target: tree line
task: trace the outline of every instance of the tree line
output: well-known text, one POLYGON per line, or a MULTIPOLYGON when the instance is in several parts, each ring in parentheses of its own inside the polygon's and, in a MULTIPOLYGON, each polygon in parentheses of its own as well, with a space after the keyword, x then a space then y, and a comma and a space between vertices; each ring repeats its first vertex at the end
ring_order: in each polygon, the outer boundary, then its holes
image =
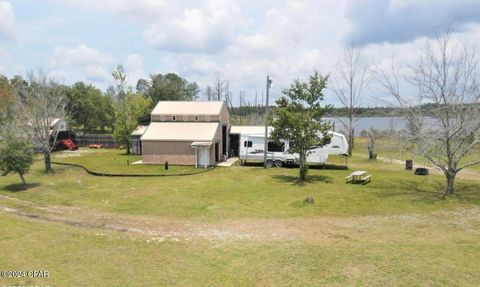
MULTIPOLYGON (((112 133, 115 129, 116 116, 115 115, 115 103, 118 98, 119 91, 117 83, 108 87, 106 91, 102 91, 93 85, 79 81, 71 85, 67 85, 56 83, 56 85, 66 97, 66 101, 67 121, 77 130, 86 133, 103 133, 107 132, 112 133)), ((149 79, 139 79, 135 87, 128 87, 124 82, 124 89, 133 94, 140 95, 149 101, 149 106, 146 112, 139 116, 139 121, 146 124, 149 120, 149 112, 158 101, 172 100, 174 101, 181 100, 188 101, 197 99, 200 91, 199 86, 194 82, 190 82, 174 73, 168 73, 164 75, 160 74, 152 74, 149 79)), ((15 76, 10 79, 0 74, 0 113, 2 118, 6 118, 10 115, 7 111, 15 101, 14 93, 30 85, 29 79, 19 75, 15 76)))

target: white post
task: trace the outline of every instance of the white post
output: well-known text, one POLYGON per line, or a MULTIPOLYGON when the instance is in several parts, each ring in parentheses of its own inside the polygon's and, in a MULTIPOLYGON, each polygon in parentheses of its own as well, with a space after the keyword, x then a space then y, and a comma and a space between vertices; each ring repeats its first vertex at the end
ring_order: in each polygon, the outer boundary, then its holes
POLYGON ((195 149, 195 168, 198 168, 198 153, 197 155, 198 150, 196 146, 195 149))
POLYGON ((265 113, 265 130, 264 149, 264 168, 267 168, 267 158, 268 140, 268 120, 269 100, 269 91, 272 82, 269 76, 267 74, 266 93, 265 113))
MULTIPOLYGON (((209 150, 205 148, 203 149, 205 152, 205 158, 209 160, 209 156, 207 152, 209 150)), ((205 160, 204 168, 207 168, 207 161, 205 160)))

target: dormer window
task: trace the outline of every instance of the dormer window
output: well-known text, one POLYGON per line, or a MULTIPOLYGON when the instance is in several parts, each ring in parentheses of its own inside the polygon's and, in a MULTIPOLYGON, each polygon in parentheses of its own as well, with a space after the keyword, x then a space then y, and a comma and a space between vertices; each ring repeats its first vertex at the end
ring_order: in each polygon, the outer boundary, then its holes
POLYGON ((195 121, 199 121, 199 116, 197 115, 195 115, 194 118, 195 121))
POLYGON ((210 121, 210 115, 206 115, 205 119, 206 121, 210 121))
POLYGON ((173 115, 172 117, 172 121, 176 121, 176 115, 173 115))

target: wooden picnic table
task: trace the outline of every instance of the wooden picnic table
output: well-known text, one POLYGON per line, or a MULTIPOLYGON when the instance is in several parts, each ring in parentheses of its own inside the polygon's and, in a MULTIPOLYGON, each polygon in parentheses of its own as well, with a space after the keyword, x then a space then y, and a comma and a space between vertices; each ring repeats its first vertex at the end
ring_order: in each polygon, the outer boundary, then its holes
POLYGON ((371 179, 371 175, 368 175, 367 177, 367 171, 360 170, 352 173, 345 178, 346 182, 347 183, 351 182, 352 183, 366 183, 370 181, 371 179))
POLYGON ((356 171, 351 174, 353 178, 353 180, 354 182, 359 181, 361 180, 363 176, 367 173, 367 171, 359 170, 361 171, 356 171))

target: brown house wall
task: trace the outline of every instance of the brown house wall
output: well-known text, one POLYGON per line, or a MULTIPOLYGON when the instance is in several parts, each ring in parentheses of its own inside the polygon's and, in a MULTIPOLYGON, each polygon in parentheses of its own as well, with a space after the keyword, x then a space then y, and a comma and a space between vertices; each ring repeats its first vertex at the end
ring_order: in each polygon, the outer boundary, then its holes
POLYGON ((222 127, 223 126, 219 125, 216 132, 212 145, 210 149, 210 162, 211 164, 215 163, 215 143, 219 142, 218 143, 219 147, 217 151, 219 160, 221 159, 222 137, 222 127))
POLYGON ((195 150, 189 145, 193 142, 187 141, 142 141, 142 159, 143 163, 152 163, 161 164, 167 161, 171 164, 188 165, 195 165, 195 150))

